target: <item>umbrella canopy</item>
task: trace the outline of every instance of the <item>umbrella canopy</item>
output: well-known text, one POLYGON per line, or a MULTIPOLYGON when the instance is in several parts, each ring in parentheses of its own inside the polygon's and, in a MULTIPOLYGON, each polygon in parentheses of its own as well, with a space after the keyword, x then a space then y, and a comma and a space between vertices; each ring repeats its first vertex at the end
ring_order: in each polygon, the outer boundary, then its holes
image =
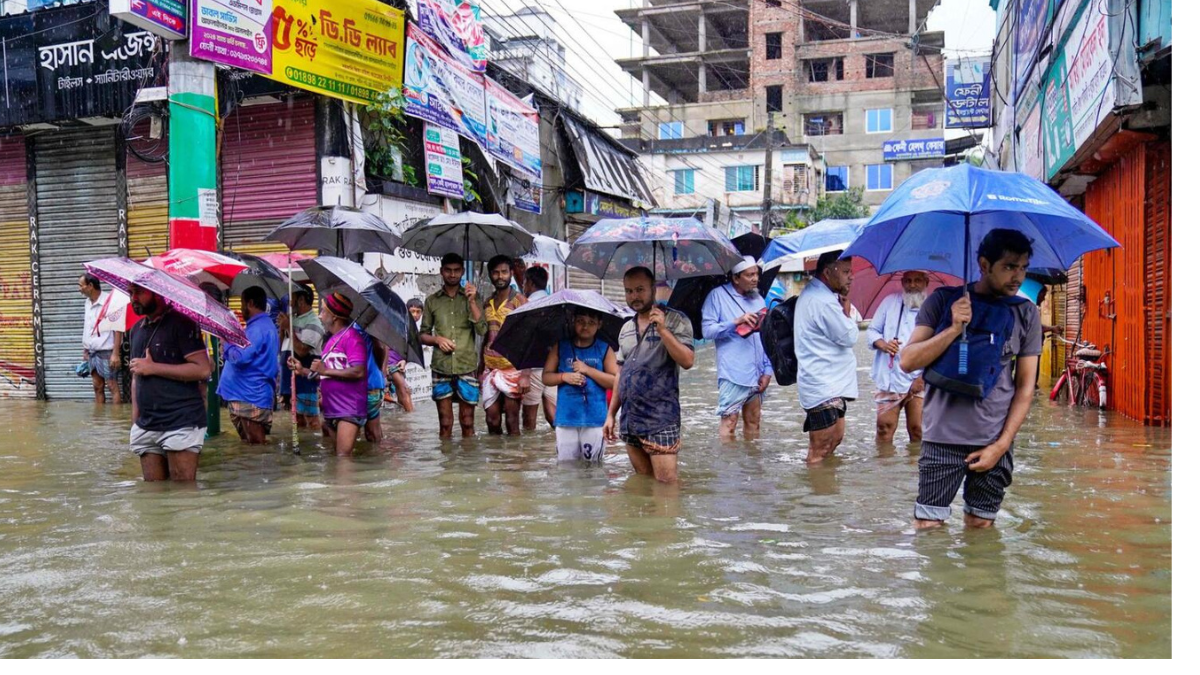
POLYGON ((451 253, 460 254, 466 261, 485 261, 497 255, 504 255, 515 258, 524 256, 534 251, 534 235, 520 225, 497 214, 464 212, 455 214, 444 214, 418 223, 404 232, 399 246, 423 255, 439 258, 451 253))
MULTIPOLYGON (((667 306, 679 310, 689 317, 692 323, 694 334, 698 336, 702 334, 702 307, 710 292, 725 283, 730 278, 725 274, 698 277, 692 277, 679 280, 672 291, 667 306)), ((757 258, 761 256, 767 245, 766 239, 757 233, 747 233, 732 239, 732 243, 740 254, 757 258)), ((770 285, 770 281, 759 284, 759 292, 765 294, 770 285)))
POLYGON ((288 298, 289 285, 288 278, 275 265, 260 257, 243 253, 228 252, 225 254, 243 263, 247 269, 235 277, 229 288, 231 293, 239 295, 248 288, 254 286, 264 288, 268 294, 278 300, 288 298))
POLYGON ((211 283, 224 290, 228 290, 236 277, 248 269, 247 265, 241 261, 228 255, 211 251, 185 248, 175 248, 158 255, 149 257, 142 262, 146 265, 187 279, 197 284, 211 283))
POLYGON ((424 366, 423 354, 411 316, 408 312, 405 301, 389 287, 357 263, 341 258, 329 256, 323 256, 312 259, 302 260, 300 264, 318 291, 322 293, 338 292, 346 296, 354 305, 352 321, 363 327, 368 333, 402 355, 410 362, 424 366))
POLYGON ((645 217, 622 219, 602 219, 588 229, 572 246, 566 263, 600 278, 619 276, 634 267, 642 266, 651 269, 656 280, 718 275, 729 271, 741 261, 742 257, 727 236, 693 218, 668 218, 645 217))
POLYGON ((85 267, 91 274, 128 295, 131 285, 136 285, 160 295, 167 304, 192 320, 203 330, 233 344, 244 347, 251 344, 233 312, 209 295, 193 282, 162 270, 147 266, 127 258, 114 257, 84 263, 85 267))
POLYGON ((800 262, 807 258, 817 256, 830 251, 844 249, 860 235, 869 219, 826 219, 813 224, 801 230, 773 239, 763 252, 761 258, 765 271, 800 262))
POLYGON ((910 269, 920 269, 961 276, 969 282, 980 277, 975 254, 982 239, 993 229, 1006 228, 1020 231, 1034 241, 1030 268, 1067 269, 1086 252, 1118 246, 1117 240, 1046 185, 1025 174, 986 170, 965 163, 948 168, 923 170, 905 181, 887 198, 859 236, 846 250, 845 256, 860 256, 869 261, 882 274, 910 269))
POLYGON ((282 272, 287 273, 290 267, 292 272, 296 273, 301 271, 297 263, 301 260, 313 258, 311 254, 294 252, 292 253, 268 253, 258 257, 282 272))
POLYGON ((100 315, 94 328, 97 332, 117 332, 128 333, 132 326, 143 317, 135 313, 130 307, 130 299, 128 295, 119 289, 114 288, 110 292, 101 310, 100 315))
MULTIPOLYGON (((884 299, 893 294, 904 291, 901 282, 904 272, 897 272, 879 275, 867 261, 861 258, 854 258, 852 263, 853 279, 849 295, 852 305, 859 310, 864 320, 871 319, 884 299)), ((925 292, 930 293, 935 289, 942 286, 961 286, 963 282, 961 278, 938 272, 926 272, 929 278, 929 283, 925 292)))
POLYGON ((580 308, 593 309, 601 314, 602 324, 597 336, 615 349, 621 329, 627 319, 632 316, 632 312, 617 306, 595 291, 565 289, 526 304, 511 312, 505 320, 491 347, 519 368, 543 368, 552 346, 573 336, 572 324, 576 310, 580 308))
POLYGON ((570 250, 568 243, 543 235, 535 235, 533 252, 521 257, 527 262, 560 265, 564 265, 570 250))
POLYGON ((348 256, 366 252, 392 253, 400 244, 400 234, 379 217, 355 208, 340 206, 317 206, 303 210, 282 223, 266 236, 263 240, 281 242, 291 250, 304 249, 316 249, 324 253, 341 256, 348 256))

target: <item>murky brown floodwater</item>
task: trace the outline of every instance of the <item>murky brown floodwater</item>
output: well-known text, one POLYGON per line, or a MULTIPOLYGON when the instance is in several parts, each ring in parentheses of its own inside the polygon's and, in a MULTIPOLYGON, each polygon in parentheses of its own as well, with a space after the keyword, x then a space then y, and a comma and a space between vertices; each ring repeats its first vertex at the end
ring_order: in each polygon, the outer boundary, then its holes
MULTIPOLYGON (((801 420, 793 389, 773 391, 760 442, 723 445, 715 440, 715 375, 710 350, 683 382, 687 418, 678 492, 633 475, 622 450, 601 469, 556 465, 551 431, 521 438, 439 443, 432 404, 422 404, 412 416, 385 409, 387 442, 351 460, 336 460, 311 436, 298 457, 290 451, 288 423, 277 425, 275 447, 245 448, 228 433, 205 448, 197 488, 141 483, 137 460, 127 450, 128 411, 72 402, 0 403, 0 657, 258 656, 267 657, 483 656, 628 657, 665 656, 976 656, 1165 657, 1171 654, 1171 460, 1169 431, 1141 428, 1120 417, 1054 407, 1041 396, 1020 439, 1015 480, 994 532, 964 532, 958 514, 950 527, 918 536, 909 529, 918 447, 875 448, 871 406, 861 400, 850 407, 851 429, 838 461, 811 470, 804 465, 801 420)), ((859 370, 864 396, 870 387, 865 368, 859 370)))

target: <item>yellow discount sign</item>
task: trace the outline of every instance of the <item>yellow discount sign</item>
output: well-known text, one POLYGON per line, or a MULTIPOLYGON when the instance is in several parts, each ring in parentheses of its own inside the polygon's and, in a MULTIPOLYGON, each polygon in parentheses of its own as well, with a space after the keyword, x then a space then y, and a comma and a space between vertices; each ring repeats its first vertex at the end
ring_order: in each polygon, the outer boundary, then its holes
POLYGON ((404 12, 373 0, 274 0, 272 19, 272 79, 315 92, 355 102, 367 102, 378 92, 402 86, 404 49, 403 41, 404 12))

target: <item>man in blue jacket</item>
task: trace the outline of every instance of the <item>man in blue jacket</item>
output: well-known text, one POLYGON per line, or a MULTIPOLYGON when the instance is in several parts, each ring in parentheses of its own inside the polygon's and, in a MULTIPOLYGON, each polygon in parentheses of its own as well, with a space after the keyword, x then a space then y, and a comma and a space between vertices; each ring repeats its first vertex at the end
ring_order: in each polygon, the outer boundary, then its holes
POLYGON ((242 294, 242 310, 246 320, 246 332, 251 344, 245 348, 225 343, 223 351, 224 368, 221 374, 217 392, 228 404, 231 420, 243 442, 258 444, 265 443, 271 427, 279 370, 278 356, 280 349, 278 331, 267 310, 266 292, 261 287, 249 287, 242 294))

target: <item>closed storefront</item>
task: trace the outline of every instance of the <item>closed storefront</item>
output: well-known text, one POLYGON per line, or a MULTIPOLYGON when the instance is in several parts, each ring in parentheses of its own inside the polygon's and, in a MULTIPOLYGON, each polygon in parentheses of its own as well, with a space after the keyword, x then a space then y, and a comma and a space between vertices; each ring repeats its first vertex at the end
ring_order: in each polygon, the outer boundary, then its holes
POLYGON ((1145 241, 1146 264, 1145 294, 1147 385, 1147 424, 1171 425, 1171 298, 1171 147, 1169 142, 1160 142, 1148 146, 1146 165, 1147 171, 1145 241))
POLYGON ((313 100, 306 97, 291 97, 283 102, 239 107, 223 123, 220 155, 222 199, 223 248, 254 254, 287 251, 282 244, 262 241, 263 237, 283 221, 300 211, 319 203, 316 147, 313 100))
POLYGON ((20 134, 0 136, 0 398, 33 398, 36 393, 36 379, 34 365, 34 337, 32 317, 32 299, 25 141, 20 134))
MULTIPOLYGON (((140 260, 152 255, 158 255, 169 248, 167 166, 166 162, 147 162, 128 151, 125 160, 126 197, 128 240, 128 256, 140 260)), ((148 121, 144 127, 135 129, 135 135, 145 135, 149 126, 148 121)))
POLYGON ((91 380, 76 376, 75 368, 82 360, 82 343, 84 300, 78 289, 78 279, 84 273, 83 263, 92 259, 115 256, 119 253, 119 226, 116 135, 114 126, 46 132, 32 138, 35 150, 37 214, 46 392, 49 399, 88 399, 92 397, 91 380))

